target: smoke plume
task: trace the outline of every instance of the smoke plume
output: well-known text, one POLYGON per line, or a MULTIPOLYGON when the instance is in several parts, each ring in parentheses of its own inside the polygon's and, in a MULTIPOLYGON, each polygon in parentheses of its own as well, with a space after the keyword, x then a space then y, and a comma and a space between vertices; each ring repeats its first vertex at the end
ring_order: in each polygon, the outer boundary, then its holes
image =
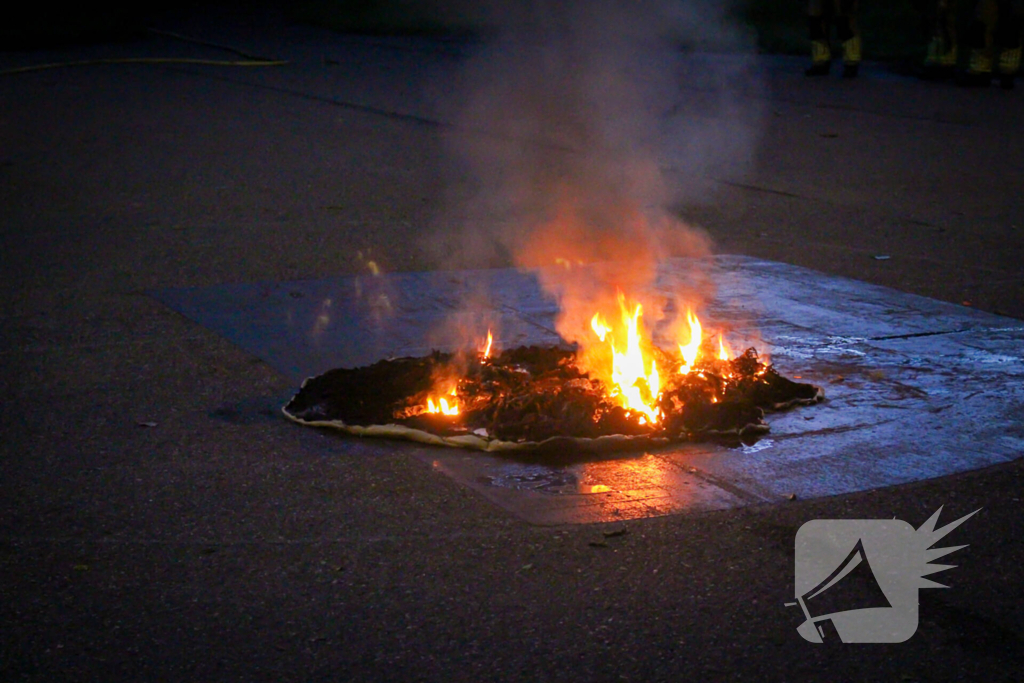
MULTIPOLYGON (((704 231, 684 223, 670 208, 709 189, 708 179, 739 175, 751 158, 757 125, 756 111, 736 90, 747 68, 734 54, 694 61, 683 53, 685 48, 732 50, 742 46, 745 36, 729 28, 719 3, 604 0, 535 1, 488 4, 483 21, 498 31, 470 56, 452 97, 460 105, 449 141, 453 164, 442 227, 428 241, 448 265, 510 265, 540 269, 541 284, 559 299, 562 311, 558 330, 568 341, 579 341, 595 309, 617 314, 616 290, 632 296, 652 282, 659 262, 670 256, 709 255, 712 242, 704 231), (602 282, 579 275, 580 264, 616 262, 611 278, 602 282)), ((666 302, 645 302, 646 319, 661 315, 666 302)))

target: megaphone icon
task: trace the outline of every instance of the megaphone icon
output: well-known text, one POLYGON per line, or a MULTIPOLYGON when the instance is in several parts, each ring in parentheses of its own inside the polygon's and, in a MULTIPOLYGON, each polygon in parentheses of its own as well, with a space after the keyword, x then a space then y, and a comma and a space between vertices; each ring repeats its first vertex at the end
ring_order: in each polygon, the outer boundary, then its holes
POLYGON ((937 541, 974 515, 976 511, 936 529, 941 508, 917 529, 900 519, 809 520, 798 529, 794 543, 795 601, 784 604, 802 608, 805 619, 797 628, 799 635, 810 642, 840 641, 844 643, 896 643, 906 641, 916 633, 919 619, 918 589, 944 586, 925 577, 955 566, 932 564, 934 560, 967 546, 934 547, 937 541))
POLYGON ((821 582, 797 598, 806 618, 805 624, 812 624, 824 642, 840 638, 831 618, 837 613, 870 608, 891 608, 892 605, 881 588, 871 568, 864 550, 862 539, 858 539, 853 548, 843 561, 821 582))

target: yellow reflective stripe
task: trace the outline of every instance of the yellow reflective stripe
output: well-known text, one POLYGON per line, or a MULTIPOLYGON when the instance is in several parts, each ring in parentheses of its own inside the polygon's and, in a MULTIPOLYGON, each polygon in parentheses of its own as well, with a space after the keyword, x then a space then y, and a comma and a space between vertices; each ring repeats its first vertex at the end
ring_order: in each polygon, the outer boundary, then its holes
POLYGON ((941 37, 934 37, 929 44, 925 64, 949 67, 955 66, 958 60, 957 55, 957 47, 955 43, 947 48, 946 43, 941 37))
POLYGON ((955 66, 957 63, 957 47, 954 43, 946 53, 942 55, 940 62, 941 66, 955 66))
POLYGON ((999 66, 1000 72, 1004 74, 1013 74, 1019 71, 1021 59, 1021 47, 1013 49, 1005 49, 1001 51, 999 66))
POLYGON ((992 60, 986 50, 980 49, 973 49, 971 53, 969 64, 969 71, 972 73, 991 73, 992 69, 992 60))
POLYGON ((826 62, 831 60, 831 54, 828 44, 822 41, 812 41, 812 61, 815 63, 826 62))
POLYGON ((861 41, 859 36, 855 36, 843 43, 843 58, 845 63, 853 64, 861 62, 861 41))

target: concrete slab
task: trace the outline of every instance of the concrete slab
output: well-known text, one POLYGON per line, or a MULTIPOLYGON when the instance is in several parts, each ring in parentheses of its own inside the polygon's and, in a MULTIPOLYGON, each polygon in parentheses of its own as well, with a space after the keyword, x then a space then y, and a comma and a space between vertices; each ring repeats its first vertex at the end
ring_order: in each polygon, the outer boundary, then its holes
MULTIPOLYGON (((555 467, 454 450, 416 447, 409 452, 528 522, 543 524, 599 522, 786 500, 792 493, 801 498, 827 496, 936 477, 1012 460, 1024 454, 1024 425, 1019 418, 1024 405, 1024 325, 1020 321, 784 264, 737 256, 719 256, 709 271, 717 293, 700 314, 711 329, 728 328, 732 343, 755 343, 786 375, 824 386, 828 400, 823 405, 768 416, 772 434, 751 446, 681 445, 655 452, 555 467)), ((502 346, 557 342, 553 321, 556 305, 540 288, 534 273, 500 270, 414 273, 153 291, 153 297, 258 356, 296 382, 334 367, 364 365, 388 356, 423 355, 433 348, 451 350, 471 331, 496 326, 502 346)), ((693 285, 694 262, 675 258, 664 263, 654 288, 674 293, 693 285)))

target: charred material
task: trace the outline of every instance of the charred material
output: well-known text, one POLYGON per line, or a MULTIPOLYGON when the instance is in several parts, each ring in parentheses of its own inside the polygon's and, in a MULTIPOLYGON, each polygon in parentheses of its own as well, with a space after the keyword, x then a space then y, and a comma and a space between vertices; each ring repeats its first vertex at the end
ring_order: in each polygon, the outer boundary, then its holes
MULTIPOLYGON (((333 370, 307 381, 285 408, 286 415, 303 423, 341 423, 348 426, 397 425, 444 437, 470 434, 511 443, 537 443, 560 437, 591 439, 613 435, 644 436, 663 441, 708 440, 754 436, 768 431, 763 412, 821 401, 823 392, 813 385, 794 382, 780 375, 772 366, 761 362, 753 348, 733 360, 706 360, 688 371, 670 375, 656 403, 661 415, 655 422, 623 407, 606 385, 579 369, 573 349, 530 346, 507 350, 490 359, 435 352, 428 357, 385 360, 363 368, 333 370), (444 392, 458 408, 458 414, 427 413, 428 399, 444 392)), ((655 348, 666 367, 681 360, 655 348)))

